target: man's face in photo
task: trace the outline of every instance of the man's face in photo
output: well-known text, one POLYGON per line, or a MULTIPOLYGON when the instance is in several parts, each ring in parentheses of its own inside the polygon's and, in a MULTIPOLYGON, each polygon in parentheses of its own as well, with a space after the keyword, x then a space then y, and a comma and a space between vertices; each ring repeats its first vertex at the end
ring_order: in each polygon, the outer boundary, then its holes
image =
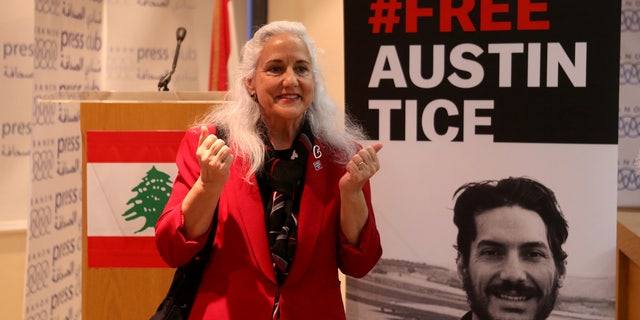
POLYGON ((476 239, 471 243, 468 265, 464 267, 463 262, 459 262, 459 268, 475 319, 489 320, 546 319, 553 309, 559 288, 563 279, 559 276, 547 238, 546 226, 537 213, 517 206, 496 208, 476 215, 475 219, 477 231, 476 239))

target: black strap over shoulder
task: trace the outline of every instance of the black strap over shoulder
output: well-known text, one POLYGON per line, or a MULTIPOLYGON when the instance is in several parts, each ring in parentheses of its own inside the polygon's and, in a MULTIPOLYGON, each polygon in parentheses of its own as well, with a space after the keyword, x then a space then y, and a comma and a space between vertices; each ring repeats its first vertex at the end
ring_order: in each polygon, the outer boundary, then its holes
POLYGON ((204 246, 188 263, 176 269, 173 279, 168 292, 166 296, 157 309, 156 313, 149 320, 188 320, 194 300, 201 282, 204 269, 209 261, 211 256, 211 251, 217 228, 218 220, 218 208, 216 206, 210 231, 204 246))
MULTIPOLYGON (((168 292, 166 296, 150 319, 151 320, 188 320, 193 303, 202 279, 203 272, 211 256, 211 252, 216 233, 218 222, 218 207, 216 206, 210 231, 204 246, 188 263, 176 269, 173 279, 168 292)), ((221 127, 216 127, 215 135, 226 142, 227 136, 226 130, 221 127)))

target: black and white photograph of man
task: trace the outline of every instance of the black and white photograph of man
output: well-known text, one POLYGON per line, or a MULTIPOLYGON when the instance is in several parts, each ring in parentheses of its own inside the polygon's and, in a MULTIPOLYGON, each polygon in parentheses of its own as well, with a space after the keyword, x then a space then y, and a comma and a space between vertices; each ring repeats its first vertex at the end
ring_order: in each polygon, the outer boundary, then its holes
POLYGON ((566 271, 566 252, 561 248, 568 236, 568 225, 552 191, 537 181, 522 177, 511 177, 500 180, 490 180, 465 184, 457 190, 453 220, 458 230, 456 246, 457 252, 457 266, 471 310, 463 316, 463 320, 517 319, 529 320, 546 319, 554 308, 559 289, 562 285, 566 271))

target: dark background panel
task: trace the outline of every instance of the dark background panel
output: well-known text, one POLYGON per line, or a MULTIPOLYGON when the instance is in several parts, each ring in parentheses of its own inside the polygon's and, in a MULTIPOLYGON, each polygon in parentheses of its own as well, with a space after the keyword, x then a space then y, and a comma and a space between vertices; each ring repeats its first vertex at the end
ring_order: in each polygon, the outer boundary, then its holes
MULTIPOLYGON (((444 116, 436 117, 436 128, 452 125, 462 126, 462 105, 465 99, 494 100, 494 109, 489 112, 493 124, 481 131, 493 134, 495 142, 507 142, 617 144, 619 57, 620 2, 596 1, 586 6, 582 1, 547 1, 548 11, 534 15, 534 19, 550 20, 550 30, 471 31, 466 33, 454 22, 452 32, 439 32, 438 1, 418 1, 418 5, 433 5, 435 17, 419 18, 417 33, 405 33, 405 2, 395 1, 403 7, 395 12, 401 21, 393 26, 393 33, 373 33, 369 20, 374 14, 370 6, 382 0, 367 1, 344 1, 345 41, 345 98, 348 106, 347 112, 363 123, 372 139, 404 140, 404 110, 391 111, 391 137, 379 137, 379 111, 368 109, 368 101, 374 99, 417 100, 419 116, 425 105, 436 99, 446 99, 455 103, 461 115, 450 117, 444 116), (477 57, 467 57, 483 65, 484 79, 480 85, 467 89, 455 87, 445 80, 434 88, 418 88, 409 80, 409 45, 422 46, 422 77, 430 78, 433 61, 432 51, 434 45, 444 45, 447 57, 452 48, 462 44, 472 44, 481 48, 485 52, 477 57), (545 58, 548 44, 558 42, 573 62, 574 48, 578 42, 587 42, 587 76, 586 87, 575 87, 561 69, 558 87, 547 87, 545 58), (408 88, 396 88, 391 80, 383 80, 378 88, 368 88, 369 78, 381 46, 395 46, 408 84, 408 88), (512 55, 512 86, 504 89, 498 86, 498 56, 487 52, 489 44, 522 43, 526 53, 512 55), (540 66, 541 86, 536 88, 527 88, 527 47, 528 43, 541 43, 543 60, 540 66)), ((479 26, 479 9, 475 8, 470 15, 474 26, 479 26)), ((516 21, 515 12, 496 16, 499 20, 516 21)), ((445 77, 456 71, 445 58, 445 77)), ((418 140, 428 140, 418 128, 418 140)), ((461 130, 456 140, 461 141, 463 134, 461 130)))

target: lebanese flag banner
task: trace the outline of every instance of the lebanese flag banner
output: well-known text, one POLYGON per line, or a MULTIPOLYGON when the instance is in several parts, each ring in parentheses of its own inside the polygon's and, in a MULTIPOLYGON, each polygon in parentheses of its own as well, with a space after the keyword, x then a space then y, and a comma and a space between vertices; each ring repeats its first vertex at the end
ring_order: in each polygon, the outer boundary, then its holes
POLYGON ((167 201, 177 174, 175 160, 178 147, 185 131, 88 131, 86 151, 87 157, 87 205, 88 267, 94 268, 145 267, 168 267, 159 255, 155 243, 155 224, 167 201))

